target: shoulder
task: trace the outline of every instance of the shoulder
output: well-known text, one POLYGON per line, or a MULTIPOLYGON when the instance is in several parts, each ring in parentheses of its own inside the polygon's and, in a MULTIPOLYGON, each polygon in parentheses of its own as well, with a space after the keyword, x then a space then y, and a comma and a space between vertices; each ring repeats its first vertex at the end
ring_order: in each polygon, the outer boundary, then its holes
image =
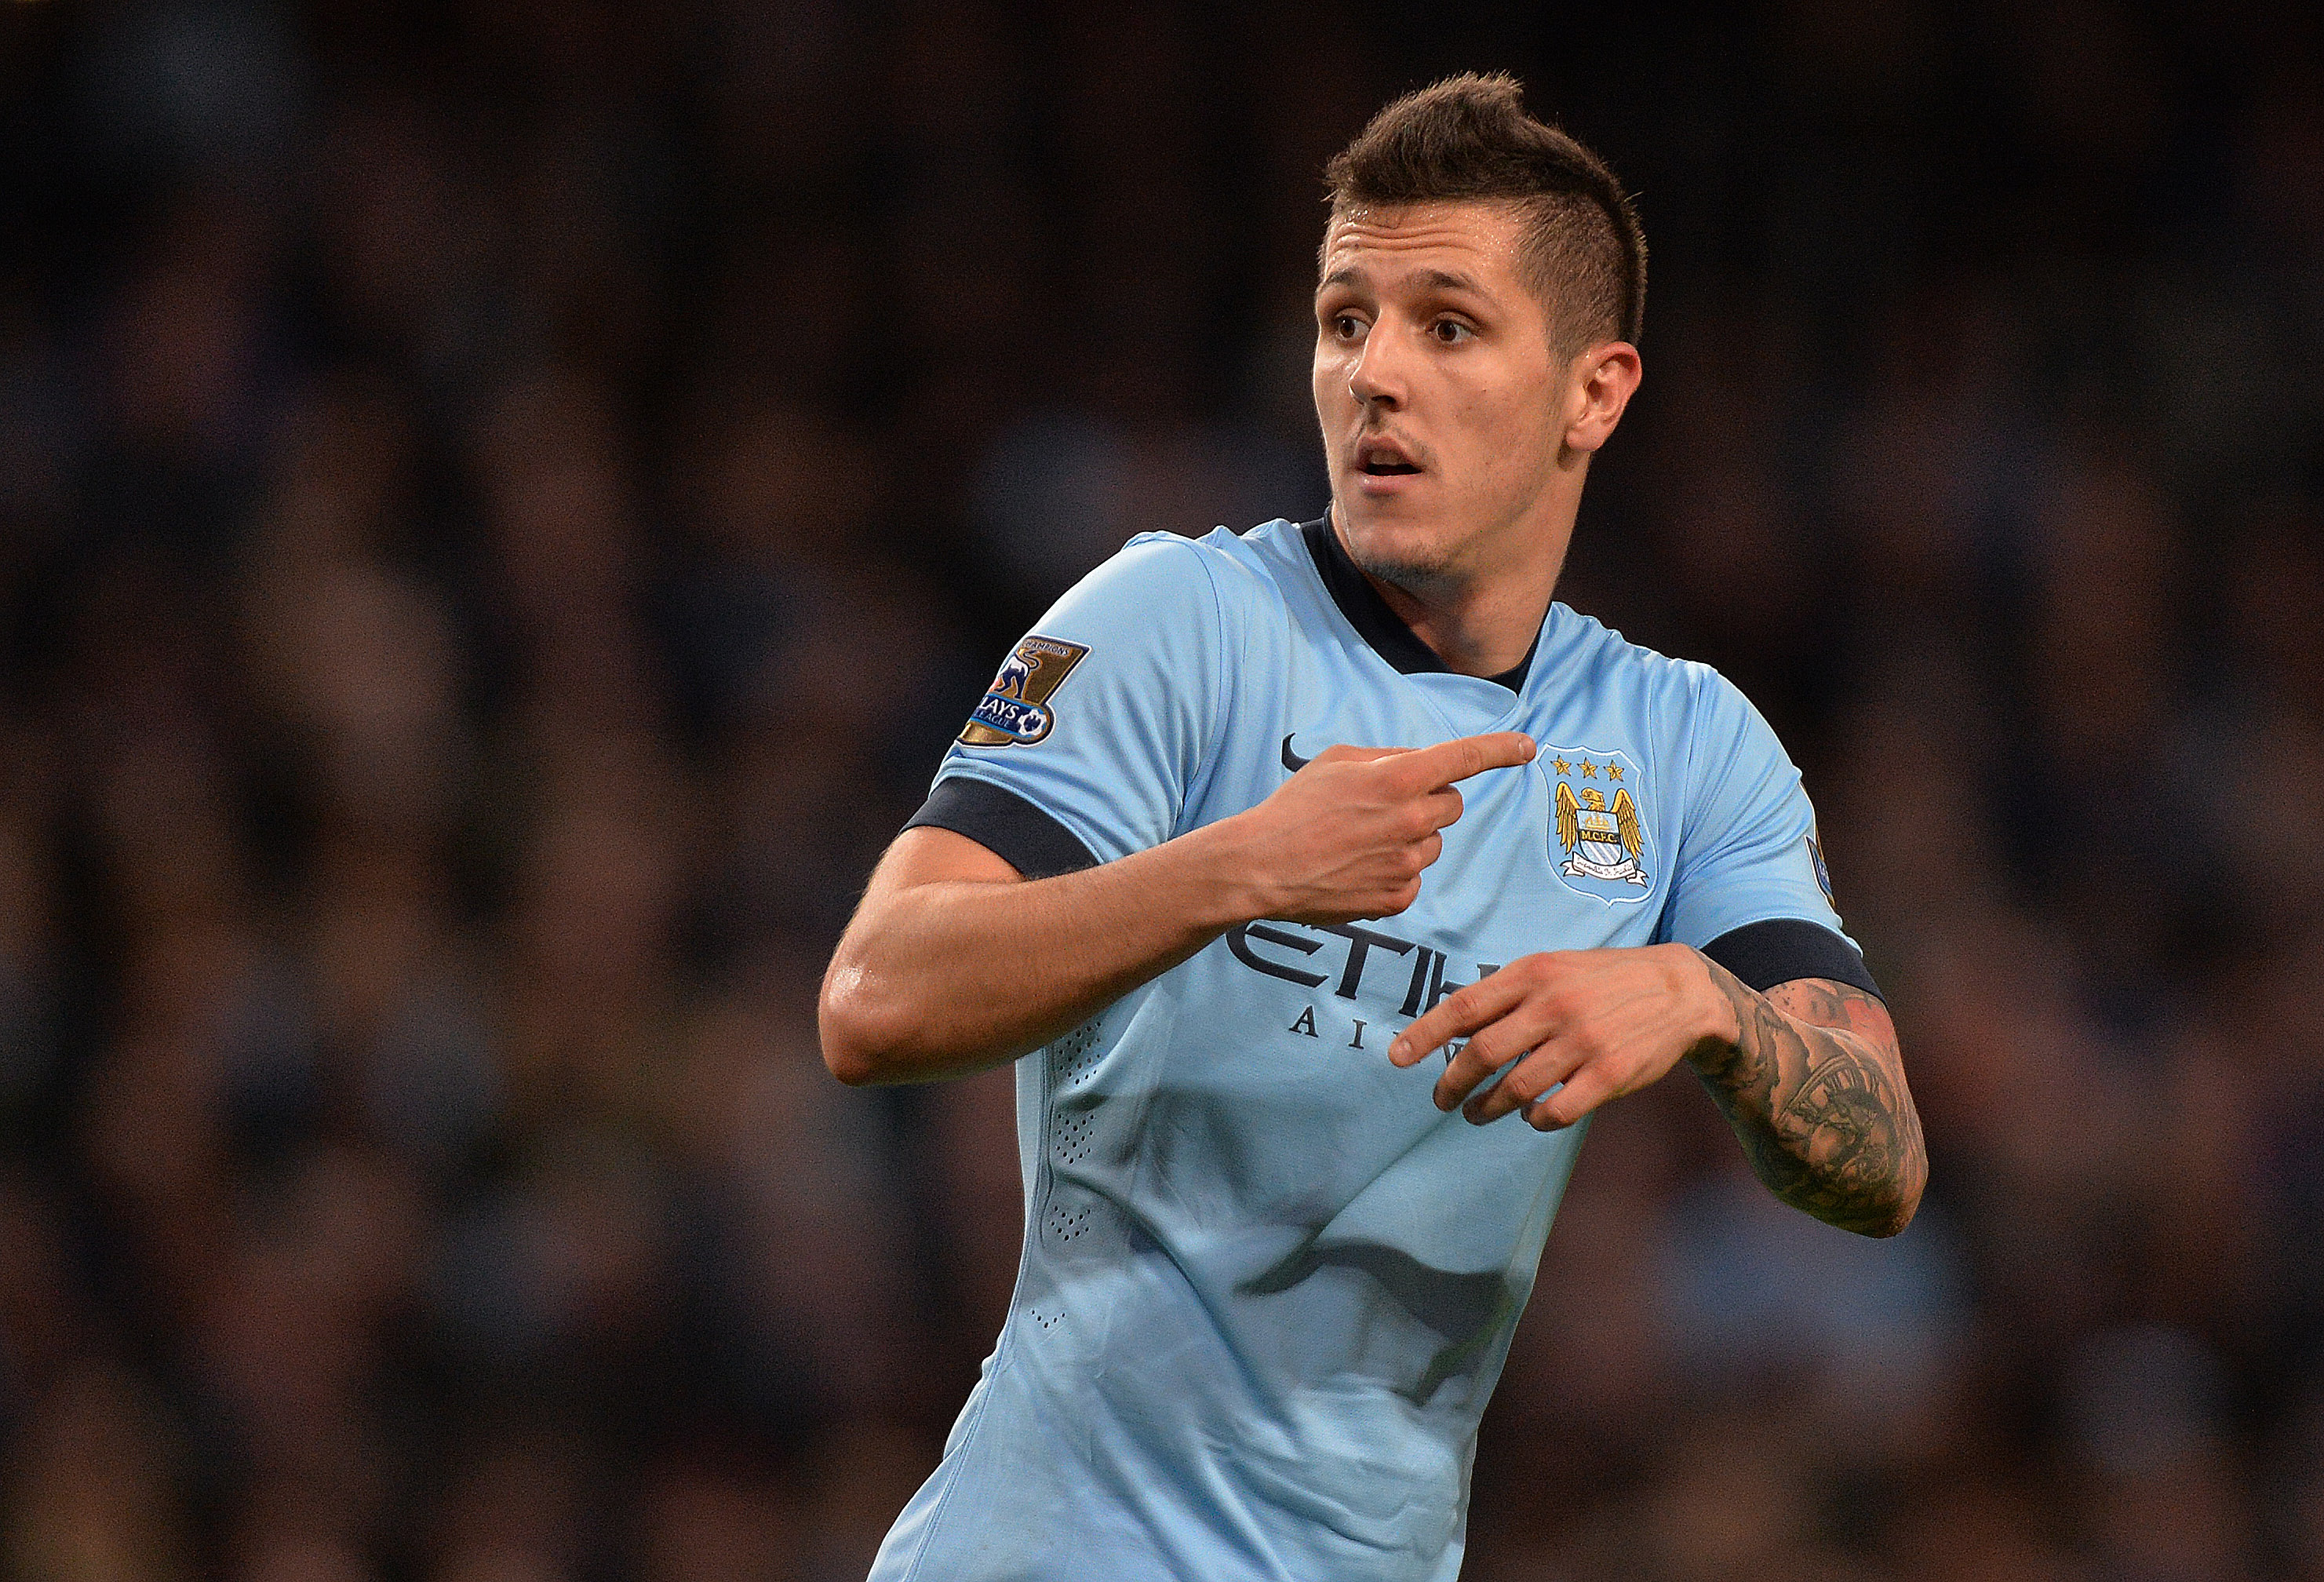
POLYGON ((1552 661, 1567 683, 1611 708, 1668 772, 1700 791, 1711 783, 1787 771, 1789 761, 1773 730, 1740 689, 1711 664, 1661 653, 1563 606, 1554 606, 1553 634, 1560 643, 1552 661))
MULTIPOLYGON (((1264 559, 1223 528, 1197 539, 1160 532, 1138 534, 1056 599, 1034 626, 1026 644, 1059 643, 1071 651, 1070 666, 1089 655, 1092 674, 1109 670, 1126 674, 1157 670, 1176 677, 1238 668, 1253 632, 1265 627, 1269 600, 1279 606, 1281 595, 1267 574, 1264 559)), ((1031 657, 1021 652, 1016 658, 1031 665, 1031 657)))
POLYGON ((1129 547, 1135 548, 1151 541, 1175 546, 1209 578, 1222 604, 1230 606, 1252 598, 1277 598, 1280 584, 1296 567, 1305 565, 1306 550, 1296 526, 1279 518, 1240 533, 1220 526, 1194 539, 1167 533, 1148 533, 1132 540, 1129 547))
POLYGON ((1034 628, 1038 634, 1084 643, 1101 641, 1112 649, 1158 642, 1171 646, 1217 630, 1220 602, 1216 578, 1196 543, 1175 534, 1155 532, 1138 535, 1057 597, 1034 628))
POLYGON ((1748 705, 1738 689, 1714 668, 1701 661, 1670 656, 1631 640, 1596 619, 1562 604, 1554 604, 1543 649, 1557 671, 1653 708, 1658 713, 1673 710, 1690 717, 1702 710, 1748 705))
POLYGON ((1244 537, 1222 527, 1196 538, 1164 532, 1141 532, 1087 575, 1059 601, 1058 608, 1095 606, 1136 627, 1173 623, 1200 611, 1212 611, 1225 628, 1239 624, 1244 616, 1281 605, 1281 550, 1261 537, 1280 523, 1269 523, 1244 537))
POLYGON ((1212 576, 1198 541, 1171 532, 1151 532, 1138 534, 1083 578, 1075 589, 1125 587, 1155 594, 1206 594, 1212 576))
POLYGON ((1237 536, 1221 528, 1196 539, 1165 531, 1142 532, 1129 540, 1122 548, 1084 577, 1068 597, 1085 593, 1111 593, 1150 599, 1222 603, 1243 594, 1260 571, 1257 561, 1237 536))

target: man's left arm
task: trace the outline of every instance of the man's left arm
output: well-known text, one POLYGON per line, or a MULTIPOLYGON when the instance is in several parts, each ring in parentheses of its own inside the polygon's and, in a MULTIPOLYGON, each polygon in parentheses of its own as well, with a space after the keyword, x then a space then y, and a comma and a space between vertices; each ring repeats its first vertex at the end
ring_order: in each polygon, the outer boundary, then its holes
POLYGON ((1783 1200, 1839 1227, 1871 1235, 1894 1235, 1911 1221, 1926 1182, 1927 1164, 1922 1127, 1904 1073, 1895 1028, 1884 1004, 1863 989, 1829 979, 1800 978, 1756 993, 1715 962, 1707 962, 1712 980, 1731 1006, 1738 1032, 1688 1057, 1731 1124, 1757 1177, 1783 1200))
POLYGON ((1407 1066, 1455 1040, 1467 1039, 1437 1082, 1435 1102, 1481 1124, 1520 1111, 1537 1130, 1563 1129, 1606 1102, 1654 1083, 1682 1058, 1691 1062, 1722 1109, 1759 1179, 1783 1200, 1840 1228, 1872 1235, 1894 1235, 1911 1221, 1926 1180, 1925 1148, 1889 1014, 1876 995, 1831 979, 1804 978, 1777 984, 1762 995, 1692 947, 1672 945, 1546 953, 1526 958, 1448 997, 1393 1041, 1390 1059, 1407 1066))

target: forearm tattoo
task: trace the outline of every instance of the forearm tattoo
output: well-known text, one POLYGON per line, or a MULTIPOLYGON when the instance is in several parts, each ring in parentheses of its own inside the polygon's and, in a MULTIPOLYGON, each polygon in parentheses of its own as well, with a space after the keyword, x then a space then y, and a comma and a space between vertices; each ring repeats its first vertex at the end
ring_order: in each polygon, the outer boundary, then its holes
POLYGON ((1858 989, 1828 980, 1799 980, 1778 987, 1784 1009, 1712 963, 1713 980, 1733 1005, 1741 1034, 1730 1050, 1721 1043, 1693 1062, 1736 1132, 1758 1178, 1780 1198, 1835 1226, 1871 1235, 1895 1234, 1909 1220, 1927 1175, 1923 1136, 1885 1018, 1867 1014, 1877 1002, 1858 989))

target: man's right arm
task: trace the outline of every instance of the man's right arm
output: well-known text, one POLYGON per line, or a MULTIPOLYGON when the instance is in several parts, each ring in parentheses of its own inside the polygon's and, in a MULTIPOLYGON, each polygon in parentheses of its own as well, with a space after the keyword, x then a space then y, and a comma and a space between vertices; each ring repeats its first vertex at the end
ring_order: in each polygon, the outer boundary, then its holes
POLYGON ((1240 923, 1264 918, 1335 923, 1396 914, 1416 899, 1423 870, 1442 852, 1441 830, 1461 816, 1453 782, 1486 770, 1529 762, 1534 744, 1517 733, 1497 733, 1415 750, 1328 748, 1259 806, 1115 862, 1031 882, 982 845, 947 829, 908 829, 883 857, 825 975, 818 1011, 825 1059, 833 1073, 849 1085, 939 1079, 1003 1063, 1058 1036, 1240 923))

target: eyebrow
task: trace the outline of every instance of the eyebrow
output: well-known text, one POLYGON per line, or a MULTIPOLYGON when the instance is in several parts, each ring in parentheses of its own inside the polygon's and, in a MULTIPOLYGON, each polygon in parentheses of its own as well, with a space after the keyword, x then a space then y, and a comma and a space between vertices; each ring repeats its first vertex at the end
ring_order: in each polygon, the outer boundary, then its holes
POLYGON ((1423 284, 1440 290, 1460 291, 1480 295, 1486 294, 1480 285, 1470 276, 1458 273, 1432 269, 1421 273, 1419 279, 1423 284))
MULTIPOLYGON (((1421 271, 1416 278, 1421 285, 1436 290, 1461 291, 1480 296, 1489 295, 1473 278, 1462 273, 1437 269, 1421 271)), ((1342 285, 1362 286, 1369 284, 1369 279, 1363 271, 1351 265, 1336 271, 1319 282, 1319 290, 1342 285)))

